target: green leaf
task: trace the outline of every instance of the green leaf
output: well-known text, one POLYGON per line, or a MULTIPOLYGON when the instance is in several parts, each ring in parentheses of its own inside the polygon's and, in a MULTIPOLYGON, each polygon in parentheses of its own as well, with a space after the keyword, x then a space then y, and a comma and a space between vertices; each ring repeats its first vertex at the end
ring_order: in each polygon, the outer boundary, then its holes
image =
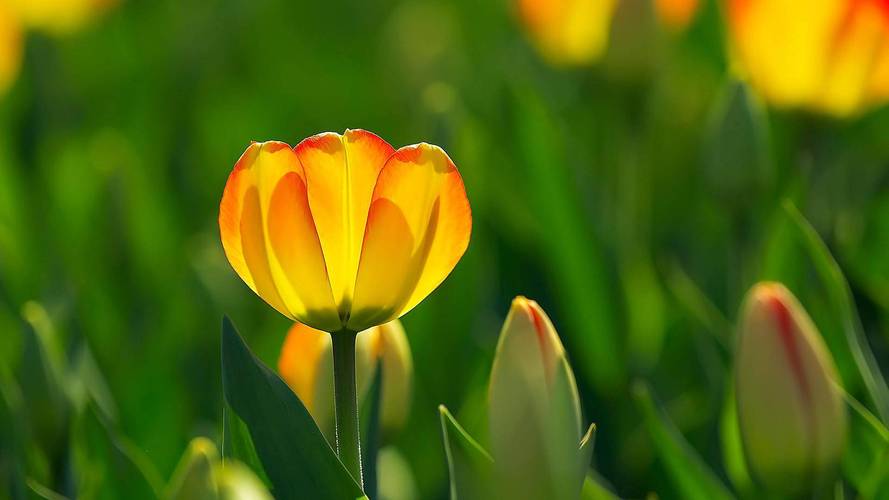
POLYGON ((382 395, 382 375, 383 367, 382 362, 378 361, 374 376, 360 409, 360 429, 361 449, 365 491, 369 498, 377 498, 378 484, 377 460, 381 436, 380 422, 382 395))
POLYGON ((222 358, 223 388, 226 401, 246 424, 259 457, 273 486, 275 497, 281 500, 310 498, 320 500, 351 500, 365 496, 330 447, 307 410, 288 386, 276 373, 269 369, 251 353, 227 316, 222 323, 222 358))
POLYGON ((735 81, 729 83, 712 111, 704 143, 703 162, 705 173, 711 185, 717 188, 723 197, 728 197, 741 204, 748 204, 755 200, 749 195, 763 190, 772 179, 773 175, 769 162, 768 137, 768 128, 764 110, 745 83, 735 81))
POLYGON ((106 422, 94 404, 90 403, 84 408, 75 425, 72 449, 72 465, 79 480, 76 498, 81 499, 90 499, 109 500, 123 498, 136 500, 161 498, 162 481, 158 473, 143 452, 106 422))
POLYGON ((22 412, 23 399, 18 385, 0 370, 0 499, 7 500, 21 500, 26 498, 26 483, 23 462, 23 446, 26 435, 22 412))
POLYGON ((734 390, 734 379, 732 375, 729 380, 724 403, 720 420, 720 435, 722 447, 722 455, 727 474, 733 485, 742 497, 747 498, 754 488, 754 484, 750 476, 747 466, 743 448, 738 420, 736 402, 734 390))
POLYGON ((222 451, 224 464, 230 460, 238 461, 246 465, 260 477, 266 485, 270 483, 255 448, 246 425, 226 402, 223 409, 223 436, 222 451))
POLYGON ((54 491, 48 487, 31 478, 27 478, 27 487, 38 497, 45 500, 69 500, 68 498, 61 494, 54 491))
POLYGON ((633 395, 642 414, 646 426, 659 456, 675 486, 680 498, 699 500, 726 500, 734 498, 732 494, 688 443, 675 427, 662 409, 657 406, 647 386, 642 383, 636 383, 633 389, 633 395))
POLYGON ((70 379, 70 391, 76 408, 81 409, 91 400, 95 403, 97 408, 102 411, 103 415, 111 421, 116 421, 118 414, 117 405, 90 349, 86 343, 82 343, 78 348, 72 364, 70 379))
POLYGON ((875 498, 879 491, 889 491, 889 432, 874 415, 869 412, 863 405, 847 394, 846 400, 850 415, 848 442, 842 461, 842 468, 846 477, 863 498, 875 498))
POLYGON ((55 332, 44 309, 35 303, 28 303, 23 309, 24 323, 23 352, 17 375, 22 394, 29 396, 23 399, 23 409, 29 426, 34 434, 34 438, 44 452, 55 458, 57 454, 62 452, 66 438, 71 407, 64 385, 64 362, 55 332))
POLYGON ((619 500, 618 496, 612 492, 610 488, 605 485, 603 480, 594 473, 590 473, 585 478, 581 494, 581 500, 619 500))
POLYGON ((441 405, 439 409, 445 450, 448 462, 450 481, 451 500, 468 500, 496 498, 492 490, 492 473, 493 461, 490 456, 459 424, 450 413, 445 406, 441 405))
POLYGON ((688 275, 678 262, 674 261, 669 266, 667 270, 666 283, 673 295, 684 309, 690 318, 695 319, 699 322, 706 332, 710 333, 725 355, 728 356, 732 349, 734 327, 723 313, 688 275))
POLYGON ((842 323, 846 341, 870 400, 884 424, 889 423, 889 389, 868 343, 856 309, 851 289, 838 264, 822 239, 791 201, 785 200, 784 209, 802 238, 818 273, 825 284, 831 304, 842 323))

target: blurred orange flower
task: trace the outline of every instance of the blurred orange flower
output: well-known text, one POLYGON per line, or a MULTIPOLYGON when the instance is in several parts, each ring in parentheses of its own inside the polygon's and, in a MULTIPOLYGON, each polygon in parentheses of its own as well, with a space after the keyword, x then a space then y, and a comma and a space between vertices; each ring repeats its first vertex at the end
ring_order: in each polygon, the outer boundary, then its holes
POLYGON ((518 12, 531 38, 540 53, 553 64, 564 65, 579 65, 593 62, 603 53, 607 45, 612 17, 617 0, 518 0, 518 12))
POLYGON ((742 69, 753 85, 771 102, 781 107, 804 107, 840 116, 847 115, 886 101, 889 96, 889 0, 816 0, 804 3, 793 0, 730 0, 728 13, 735 49, 742 69))
POLYGON ((660 21, 669 28, 678 31, 685 29, 693 19, 699 8, 700 4, 700 0, 655 0, 654 5, 660 21))
POLYGON ((0 0, 0 95, 2 95, 10 86, 17 76, 21 65, 22 49, 22 33, 18 20, 8 6, 0 0))
MULTIPOLYGON (((409 410, 413 375, 413 367, 410 349, 404 329, 400 321, 395 320, 359 333, 356 340, 356 376, 359 405, 365 399, 379 363, 382 365, 381 410, 380 421, 385 434, 391 435, 403 426, 409 410)), ((299 397, 323 433, 332 441, 334 421, 334 386, 332 344, 330 335, 297 322, 289 330, 278 361, 278 370, 282 377, 299 397)))
POLYGON ((396 151, 380 137, 364 130, 347 130, 344 134, 326 133, 310 137, 293 148, 281 142, 252 143, 239 159, 226 184, 220 207, 219 224, 225 254, 238 275, 264 300, 287 317, 323 331, 334 332, 346 329, 357 332, 391 321, 408 312, 439 285, 452 270, 468 246, 471 229, 471 214, 462 179, 448 155, 440 147, 424 144, 404 147, 396 151))

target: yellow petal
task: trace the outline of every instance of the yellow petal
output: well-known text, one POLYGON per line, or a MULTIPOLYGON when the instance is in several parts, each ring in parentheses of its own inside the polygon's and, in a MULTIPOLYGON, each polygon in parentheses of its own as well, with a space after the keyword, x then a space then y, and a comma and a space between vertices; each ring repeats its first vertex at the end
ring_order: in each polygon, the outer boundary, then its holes
POLYGON ((219 225, 224 250, 234 269, 250 288, 281 313, 293 319, 327 331, 338 330, 341 326, 331 292, 321 247, 308 204, 304 174, 296 156, 288 145, 279 142, 253 143, 237 163, 226 185, 220 207, 219 225))
POLYGON ((309 201, 327 265, 333 296, 337 303, 340 317, 345 319, 350 309, 368 211, 376 180, 387 159, 395 151, 390 145, 374 134, 361 130, 347 130, 343 136, 333 133, 318 134, 303 141, 294 149, 305 171, 308 187, 309 201))
POLYGON ((425 144, 400 149, 389 159, 378 178, 370 207, 360 260, 351 317, 348 322, 349 328, 358 331, 398 318, 412 308, 439 285, 455 266, 467 247, 471 230, 471 214, 462 179, 454 164, 441 148, 425 144))
POLYGON ((404 328, 399 320, 395 320, 365 331, 358 335, 356 345, 357 378, 359 399, 363 401, 373 380, 378 361, 383 366, 382 381, 382 398, 380 420, 384 433, 390 435, 402 428, 407 417, 410 405, 413 370, 411 351, 404 328))
POLYGON ((278 370, 282 377, 301 400, 325 436, 332 437, 334 413, 333 398, 333 364, 330 335, 297 322, 290 329, 285 340, 278 362, 278 370))
POLYGON ((829 49, 828 76, 824 79, 823 88, 818 98, 821 108, 838 115, 847 115, 859 109, 867 99, 880 51, 889 41, 887 34, 889 20, 883 7, 872 1, 848 2, 845 12, 838 21, 834 45, 829 49))

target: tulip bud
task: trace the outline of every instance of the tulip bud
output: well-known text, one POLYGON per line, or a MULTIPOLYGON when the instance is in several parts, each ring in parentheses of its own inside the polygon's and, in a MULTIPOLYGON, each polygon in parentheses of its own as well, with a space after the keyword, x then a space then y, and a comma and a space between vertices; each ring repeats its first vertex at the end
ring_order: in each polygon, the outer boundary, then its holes
POLYGON ((251 470, 239 462, 229 459, 223 462, 214 443, 206 438, 199 437, 192 440, 175 471, 164 497, 173 500, 234 500, 238 499, 271 500, 271 495, 261 481, 251 470))
MULTIPOLYGON (((359 405, 363 404, 379 365, 383 366, 380 421, 384 434, 390 434, 400 429, 406 419, 410 404, 413 368, 410 348, 401 321, 395 320, 359 333, 356 342, 356 374, 359 405)), ((279 373, 301 400, 319 427, 331 442, 334 435, 333 362, 330 334, 297 323, 290 329, 281 352, 278 365, 279 373)))
POLYGON ((736 395, 739 425, 747 462, 754 475, 766 489, 791 495, 810 492, 823 482, 831 483, 832 474, 844 450, 846 434, 846 410, 839 390, 835 383, 837 376, 833 361, 815 325, 792 293, 779 283, 759 283, 749 292, 742 310, 736 358, 736 395))
POLYGON ((489 397, 489 417, 491 445, 498 491, 506 497, 532 499, 577 499, 588 463, 580 447, 582 435, 580 405, 574 376, 565 356, 565 351, 550 320, 536 302, 518 296, 514 301, 501 333, 490 378, 489 397))

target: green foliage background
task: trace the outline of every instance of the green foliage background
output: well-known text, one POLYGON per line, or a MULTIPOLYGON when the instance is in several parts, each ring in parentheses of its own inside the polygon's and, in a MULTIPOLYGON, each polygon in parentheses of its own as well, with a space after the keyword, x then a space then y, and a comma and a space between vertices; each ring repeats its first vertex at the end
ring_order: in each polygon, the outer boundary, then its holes
MULTIPOLYGON (((447 476, 437 405, 444 402, 472 434, 484 438, 486 382, 499 329, 513 295, 533 297, 550 313, 566 345, 581 391, 586 420, 598 423, 595 466, 621 496, 678 495, 643 426, 645 416, 631 396, 635 380, 645 380, 677 427, 720 476, 719 423, 728 384, 732 329, 742 295, 759 279, 781 279, 799 296, 828 341, 850 392, 861 397, 852 362, 842 344, 842 317, 781 203, 789 198, 815 226, 848 277, 867 337, 884 369, 889 367, 889 107, 842 122, 802 113, 769 110, 730 76, 718 4, 708 0, 688 31, 673 35, 660 28, 645 0, 627 0, 619 7, 607 56, 592 68, 562 69, 547 66, 527 43, 510 2, 357 0, 319 2, 260 0, 128 0, 77 34, 63 38, 28 35, 22 74, 10 93, 0 99, 0 362, 6 385, 21 371, 27 336, 21 310, 31 299, 45 306, 60 338, 61 350, 70 356, 86 342, 118 408, 120 432, 168 479, 192 436, 220 437, 222 421, 219 330, 223 313, 231 316, 256 353, 273 365, 289 322, 255 296, 230 269, 221 251, 216 220, 221 192, 232 165, 251 140, 282 140, 291 144, 321 131, 367 128, 398 146, 424 141, 444 146, 462 172, 475 217, 469 252, 442 286, 404 319, 416 364, 415 394, 410 420, 396 443, 411 464, 422 499, 446 498, 447 476)), ((22 446, 41 446, 33 435, 22 446)))

